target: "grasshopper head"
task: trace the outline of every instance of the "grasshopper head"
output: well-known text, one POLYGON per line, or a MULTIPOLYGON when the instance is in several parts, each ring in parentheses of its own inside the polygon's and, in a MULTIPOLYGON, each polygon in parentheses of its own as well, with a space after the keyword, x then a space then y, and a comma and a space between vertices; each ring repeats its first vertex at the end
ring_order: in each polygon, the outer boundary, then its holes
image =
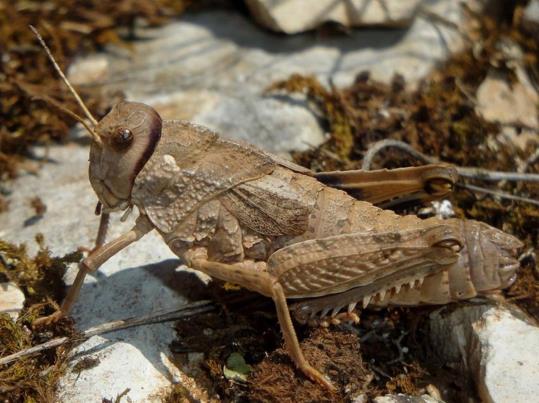
POLYGON ((95 132, 98 137, 92 144, 90 152, 90 160, 89 175, 91 184, 100 201, 107 211, 121 209, 127 207, 134 181, 137 175, 153 153, 161 135, 162 121, 157 112, 152 108, 142 103, 128 102, 120 102, 103 118, 99 121, 95 128, 95 132))
POLYGON ((49 58, 54 67, 79 104, 90 123, 74 112, 53 101, 53 104, 78 121, 86 128, 92 140, 89 174, 91 184, 106 211, 110 211, 128 207, 133 183, 136 176, 153 153, 161 135, 162 121, 160 117, 154 109, 144 104, 131 102, 121 102, 114 106, 106 116, 98 122, 88 109, 59 66, 47 45, 35 27, 30 26, 49 58))

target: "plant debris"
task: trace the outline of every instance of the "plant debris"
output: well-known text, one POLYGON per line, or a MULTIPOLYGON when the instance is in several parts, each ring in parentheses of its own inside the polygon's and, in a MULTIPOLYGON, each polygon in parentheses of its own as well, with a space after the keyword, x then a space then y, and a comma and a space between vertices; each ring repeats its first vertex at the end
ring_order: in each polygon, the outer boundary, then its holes
MULTIPOLYGON (((123 397, 128 395, 130 388, 126 388, 126 389, 119 394, 118 394, 114 400, 112 399, 104 398, 102 399, 102 403, 121 403, 123 397)), ((127 401, 129 401, 128 398, 127 401)))
MULTIPOLYGON (((31 325, 34 319, 42 315, 52 313, 64 296, 64 284, 62 280, 67 264, 77 262, 82 258, 81 254, 77 252, 60 258, 52 257, 49 250, 44 247, 43 237, 39 235, 35 238, 40 247, 35 257, 31 259, 27 254, 25 246, 16 246, 0 240, 0 274, 9 281, 15 283, 24 293, 26 298, 24 308, 15 322, 8 314, 0 314, 0 357, 5 356, 44 342, 58 336, 70 336, 75 334, 73 322, 67 318, 34 331, 31 325)), ((0 366, 0 398, 13 402, 44 401, 55 401, 54 393, 57 380, 64 370, 67 354, 71 346, 65 345, 55 349, 44 351, 38 355, 27 357, 6 365, 0 366)))
POLYGON ((30 200, 30 205, 33 209, 35 213, 36 216, 43 216, 47 209, 47 207, 45 203, 37 196, 30 200))
POLYGON ((210 398, 230 402, 271 402, 290 401, 301 402, 324 401, 350 401, 361 395, 371 398, 388 393, 425 394, 430 383, 441 384, 443 380, 452 379, 451 391, 457 398, 470 395, 469 385, 462 385, 447 374, 424 364, 432 360, 421 344, 422 321, 433 308, 412 309, 408 308, 393 308, 362 312, 360 325, 340 325, 329 329, 304 327, 296 327, 306 359, 327 374, 338 390, 333 396, 327 390, 307 379, 295 367, 283 346, 282 338, 273 305, 270 300, 243 290, 225 292, 221 282, 213 281, 205 297, 220 301, 223 305, 221 311, 181 320, 176 324, 178 339, 171 347, 183 372, 194 378, 197 384, 208 392, 210 398), (238 354, 251 369, 245 382, 230 378, 226 373, 230 357, 238 354), (189 355, 195 352, 204 354, 204 358, 195 364, 189 362, 189 355))
POLYGON ((241 354, 237 352, 233 352, 227 359, 226 364, 223 369, 223 373, 226 379, 244 382, 247 380, 247 376, 252 370, 250 365, 246 364, 245 360, 241 354))

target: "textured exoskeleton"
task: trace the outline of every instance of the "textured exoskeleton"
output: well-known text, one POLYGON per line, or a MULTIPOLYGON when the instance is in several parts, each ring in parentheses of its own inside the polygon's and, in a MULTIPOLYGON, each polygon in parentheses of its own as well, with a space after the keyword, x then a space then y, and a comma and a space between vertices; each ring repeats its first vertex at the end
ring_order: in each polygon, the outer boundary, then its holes
POLYGON ((401 216, 374 206, 371 202, 386 206, 401 201, 436 199, 448 193, 456 179, 456 170, 444 165, 365 172, 357 171, 316 173, 247 145, 224 139, 205 128, 181 121, 163 121, 155 110, 143 103, 119 102, 99 123, 90 113, 57 64, 35 27, 31 27, 59 74, 74 95, 93 127, 72 111, 63 110, 82 123, 92 137, 89 177, 99 200, 96 211, 101 217, 95 248, 80 264, 78 274, 58 312, 35 321, 35 325, 52 322, 69 313, 87 273, 97 270, 109 258, 155 228, 172 250, 192 267, 222 280, 235 283, 273 299, 287 349, 293 361, 304 374, 330 389, 333 385, 303 357, 292 323, 287 299, 297 300, 291 308, 299 322, 328 317, 332 323, 347 320, 358 321, 354 308, 359 300, 365 308, 371 301, 376 305, 399 304, 441 304, 498 290, 511 284, 519 265, 516 256, 522 243, 512 236, 477 221, 421 219, 414 216, 401 216), (109 213, 117 211, 130 212, 135 205, 140 213, 133 229, 105 244, 109 213))
POLYGON ((310 378, 331 388, 331 384, 304 359, 292 323, 287 300, 294 300, 292 311, 300 322, 329 317, 330 322, 358 319, 354 309, 358 300, 363 304, 441 304, 490 292, 510 285, 518 267, 517 250, 522 245, 516 238, 476 221, 421 219, 415 216, 401 216, 354 198, 336 186, 378 203, 386 203, 401 197, 426 199, 447 193, 455 175, 451 167, 440 165, 389 171, 315 173, 250 146, 221 138, 205 128, 181 121, 163 121, 151 107, 140 103, 120 102, 95 126, 90 155, 90 181, 103 207, 103 217, 96 249, 81 263, 79 273, 60 311, 43 321, 53 320, 68 312, 87 272, 96 270, 104 261, 155 228, 172 250, 192 267, 219 279, 231 282, 273 298, 289 354, 297 366, 310 378), (110 212, 133 208, 138 207, 139 216, 133 229, 115 240, 103 245, 106 218, 110 212))

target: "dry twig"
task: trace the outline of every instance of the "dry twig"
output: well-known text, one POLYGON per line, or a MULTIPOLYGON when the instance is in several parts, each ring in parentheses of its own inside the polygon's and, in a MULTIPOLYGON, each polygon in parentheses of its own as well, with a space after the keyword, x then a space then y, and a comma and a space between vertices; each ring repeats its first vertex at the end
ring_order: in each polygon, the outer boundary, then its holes
POLYGON ((175 310, 166 312, 155 313, 139 317, 134 317, 110 322, 99 325, 82 332, 74 338, 66 337, 57 338, 4 357, 0 358, 0 365, 4 365, 21 358, 52 348, 57 347, 71 341, 80 341, 85 340, 93 336, 132 327, 157 323, 171 321, 186 317, 193 316, 214 310, 215 306, 209 301, 199 301, 175 310))
POLYGON ((515 195, 508 193, 486 188, 481 187, 469 184, 456 183, 456 185, 476 192, 488 194, 502 198, 522 202, 528 203, 539 207, 539 201, 533 199, 515 195))

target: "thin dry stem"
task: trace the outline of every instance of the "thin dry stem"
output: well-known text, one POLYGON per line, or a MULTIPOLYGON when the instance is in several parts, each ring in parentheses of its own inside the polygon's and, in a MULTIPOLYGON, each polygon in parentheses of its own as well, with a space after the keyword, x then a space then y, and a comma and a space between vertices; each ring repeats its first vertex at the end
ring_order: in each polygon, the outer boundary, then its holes
POLYGON ((539 201, 532 199, 520 196, 514 195, 504 192, 468 184, 457 183, 456 185, 473 191, 481 193, 490 194, 498 197, 516 201, 528 203, 539 207, 539 201))
MULTIPOLYGON (((494 171, 475 167, 469 167, 455 166, 460 176, 475 179, 489 181, 501 181, 503 180, 510 181, 539 182, 539 174, 494 171)), ((392 147, 397 148, 406 152, 415 158, 426 163, 437 163, 441 162, 439 159, 426 155, 416 150, 408 144, 398 140, 389 139, 385 139, 372 144, 365 155, 362 165, 362 170, 370 170, 375 156, 384 149, 392 147)))
POLYGON ((209 301, 199 301, 175 310, 166 312, 155 313, 139 317, 134 317, 105 323, 91 328, 81 333, 75 337, 63 337, 50 340, 46 342, 0 358, 0 365, 4 365, 24 357, 52 348, 65 344, 68 342, 76 340, 83 341, 93 336, 132 327, 137 326, 176 320, 184 317, 193 316, 214 310, 215 306, 209 301))

